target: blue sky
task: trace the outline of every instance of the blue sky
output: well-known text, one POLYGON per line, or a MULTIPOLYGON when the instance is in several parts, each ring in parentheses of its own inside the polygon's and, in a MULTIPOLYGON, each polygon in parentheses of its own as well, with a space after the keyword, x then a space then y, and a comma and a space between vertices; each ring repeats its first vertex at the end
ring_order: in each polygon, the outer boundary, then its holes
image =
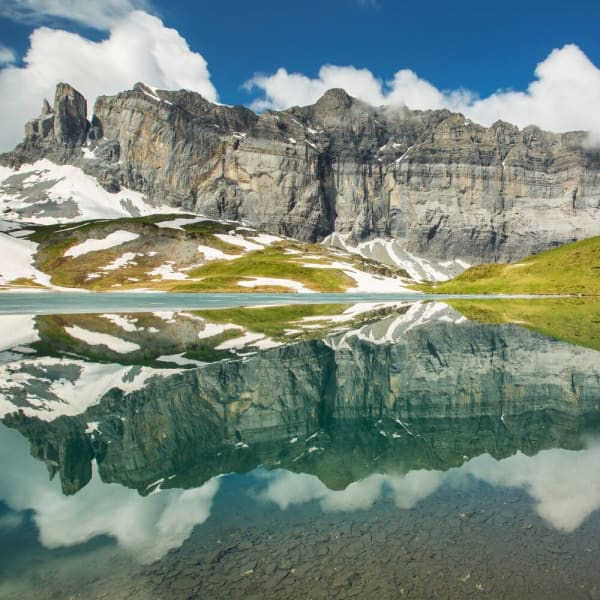
MULTIPOLYGON (((503 88, 524 89, 531 80, 534 67, 554 49, 570 43, 576 43, 595 65, 600 65, 600 3, 593 0, 575 0, 568 3, 536 0, 491 2, 468 0, 455 2, 328 0, 198 1, 188 0, 169 2, 151 0, 149 11, 161 17, 166 26, 175 28, 188 41, 190 48, 204 56, 222 101, 229 103, 248 103, 252 97, 240 86, 257 72, 270 73, 281 67, 315 77, 322 64, 350 65, 369 68, 379 77, 388 79, 400 68, 410 68, 441 89, 464 87, 486 95, 503 88)), ((24 24, 0 17, 0 41, 24 56, 34 23, 24 24)), ((101 39, 107 33, 57 18, 43 20, 44 24, 79 32, 92 39, 101 39)))
POLYGON ((524 89, 531 80, 534 67, 554 49, 569 43, 576 43, 596 65, 600 65, 600 2, 588 1, 561 2, 526 0, 437 2, 385 0, 375 3, 352 0, 305 0, 301 2, 267 0, 263 2, 175 2, 173 8, 156 3, 167 24, 176 28, 207 59, 213 80, 225 102, 247 102, 249 97, 238 88, 255 72, 273 72, 279 67, 313 76, 324 63, 370 68, 378 77, 388 79, 400 68, 409 68, 441 88, 465 87, 486 95, 500 88, 524 89))
POLYGON ((596 129, 595 121, 588 124, 581 116, 600 96, 600 35, 600 3, 589 0, 572 0, 569 4, 546 1, 459 2, 406 2, 387 0, 222 1, 98 0, 1 0, 0 5, 0 62, 6 63, 0 73, 0 93, 9 92, 5 103, 14 102, 10 90, 21 89, 21 109, 30 111, 41 102, 40 94, 50 95, 56 79, 68 79, 93 99, 98 93, 113 93, 142 79, 159 87, 191 87, 211 99, 229 104, 242 103, 258 109, 279 108, 311 102, 329 85, 340 85, 372 104, 400 102, 412 108, 448 108, 460 111, 483 123, 502 116, 522 126, 537 118, 543 127, 596 129), (157 43, 167 30, 176 30, 178 39, 157 43), (127 16, 136 8, 142 34, 138 38, 135 19, 127 16), (120 30, 119 42, 101 45, 120 30), (529 95, 525 98, 504 93, 511 90, 529 95), (154 63, 150 65, 143 52, 152 53, 154 63), (34 81, 33 72, 44 73, 41 81, 34 81), (571 115, 564 114, 564 104, 572 105, 571 115), (531 91, 529 86, 539 80, 542 85, 531 91), (541 63, 543 75, 534 73, 541 63), (84 58, 92 72, 85 72, 84 58), (77 34, 68 38, 58 32, 77 34), (144 15, 157 17, 144 22, 144 15), (254 78, 254 86, 243 85, 254 78), (321 72, 324 65, 335 67, 321 72))

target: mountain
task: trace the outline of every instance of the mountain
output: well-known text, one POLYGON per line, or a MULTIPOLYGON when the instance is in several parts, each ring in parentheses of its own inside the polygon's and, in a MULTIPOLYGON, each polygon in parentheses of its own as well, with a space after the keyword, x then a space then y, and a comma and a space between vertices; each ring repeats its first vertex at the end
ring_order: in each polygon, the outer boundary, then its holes
POLYGON ((156 90, 142 84, 114 96, 99 96, 88 122, 86 99, 69 85, 59 84, 53 106, 45 101, 41 115, 27 124, 24 142, 1 158, 0 198, 4 201, 5 219, 38 220, 85 216, 76 194, 68 192, 66 168, 76 169, 77 176, 86 181, 97 206, 111 205, 114 213, 142 216, 164 205, 218 219, 244 221, 261 230, 306 241, 326 241, 401 267, 402 252, 440 262, 457 259, 467 264, 516 260, 554 246, 600 234, 600 152, 585 147, 585 132, 550 133, 533 126, 522 129, 500 121, 487 128, 446 110, 422 111, 367 105, 338 89, 330 90, 313 105, 257 115, 245 108, 212 104, 194 92, 156 90))

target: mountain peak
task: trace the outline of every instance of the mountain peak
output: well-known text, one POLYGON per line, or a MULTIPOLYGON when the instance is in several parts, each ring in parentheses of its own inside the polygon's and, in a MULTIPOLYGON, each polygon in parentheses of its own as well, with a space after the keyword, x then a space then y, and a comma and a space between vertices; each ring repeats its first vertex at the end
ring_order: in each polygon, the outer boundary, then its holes
POLYGON ((56 87, 55 98, 55 105, 59 102, 65 100, 72 102, 78 102, 82 101, 85 102, 84 96, 72 86, 70 84, 63 82, 59 82, 56 87))
POLYGON ((41 117, 45 117, 51 115, 53 112, 53 110, 49 103, 47 99, 43 100, 42 110, 40 114, 41 117))
POLYGON ((333 88, 325 92, 325 94, 316 102, 315 106, 331 110, 337 110, 351 107, 354 101, 354 100, 343 88, 333 88))
POLYGON ((84 96, 70 85, 66 83, 60 83, 57 85, 54 105, 55 121, 54 119, 54 135, 56 142, 68 147, 77 148, 82 145, 85 141, 89 124, 87 120, 87 102, 84 96))

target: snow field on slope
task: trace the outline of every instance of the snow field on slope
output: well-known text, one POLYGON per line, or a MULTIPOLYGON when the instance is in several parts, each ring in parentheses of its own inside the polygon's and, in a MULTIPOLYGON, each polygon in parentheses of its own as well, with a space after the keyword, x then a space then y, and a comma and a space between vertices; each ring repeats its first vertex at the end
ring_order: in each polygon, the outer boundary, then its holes
POLYGON ((71 247, 63 255, 67 257, 78 257, 87 253, 92 252, 109 249, 134 240, 139 238, 139 234, 134 233, 124 230, 119 230, 111 233, 102 239, 90 238, 81 243, 71 247))
POLYGON ((0 233, 0 255, 2 259, 0 262, 0 283, 7 283, 16 279, 23 278, 31 279, 35 282, 45 286, 50 285, 50 277, 38 270, 33 266, 34 258, 37 248, 37 244, 28 240, 16 238, 4 233, 0 233))
POLYGON ((142 349, 138 344, 124 340, 120 338, 107 334, 87 330, 78 326, 64 327, 66 333, 72 337, 80 340, 89 345, 102 345, 117 353, 124 354, 142 349))
MULTIPOLYGON (((143 388, 151 377, 176 373, 177 370, 134 366, 132 367, 115 364, 101 364, 61 358, 44 357, 21 360, 0 365, 0 417, 21 410, 28 416, 34 416, 42 420, 51 421, 60 416, 72 416, 83 413, 88 407, 98 403, 103 396, 113 388, 121 389, 126 394, 143 388), (43 373, 56 367, 64 367, 72 366, 78 368, 78 375, 72 379, 62 378, 52 381, 47 388, 47 395, 31 395, 31 390, 36 388, 28 384, 43 377, 43 373), (17 406, 11 401, 17 389, 27 390, 27 406, 17 406), (33 370, 42 374, 38 378, 25 370, 33 370)), ((49 380, 44 378, 46 385, 49 380)))
POLYGON ((177 208, 153 206, 146 201, 144 195, 138 192, 124 188, 114 194, 102 188, 95 178, 84 173, 80 168, 70 165, 58 165, 46 159, 42 159, 32 164, 25 164, 16 170, 4 168, 0 169, 0 202, 14 211, 32 206, 26 199, 28 189, 43 183, 49 186, 45 191, 47 198, 59 204, 69 201, 76 203, 79 213, 74 217, 31 216, 27 221, 38 224, 47 224, 64 223, 92 219, 109 219, 136 216, 145 216, 153 214, 178 212, 177 208), (23 182, 24 192, 15 196, 1 190, 2 183, 12 175, 28 175, 23 182))
POLYGON ((417 281, 428 281, 439 282, 448 280, 471 266, 465 261, 458 258, 441 262, 431 261, 403 249, 397 241, 392 239, 377 238, 353 246, 347 243, 347 236, 337 233, 332 233, 322 242, 329 246, 342 248, 349 253, 357 255, 383 263, 396 266, 405 270, 411 278, 417 281))

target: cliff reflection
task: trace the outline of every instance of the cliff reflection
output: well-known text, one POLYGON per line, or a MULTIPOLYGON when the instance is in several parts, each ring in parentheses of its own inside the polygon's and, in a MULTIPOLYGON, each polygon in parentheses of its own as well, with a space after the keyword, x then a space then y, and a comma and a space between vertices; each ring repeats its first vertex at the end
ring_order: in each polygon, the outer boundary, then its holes
MULTIPOLYGON (((444 304, 392 308, 358 326, 328 332, 319 339, 302 339, 258 352, 245 350, 240 355, 192 369, 96 362, 90 356, 42 353, 47 340, 41 328, 18 337, 20 346, 8 346, 1 357, 9 375, 2 387, 4 423, 27 438, 34 460, 28 456, 27 442, 12 430, 0 428, 1 452, 16 459, 2 465, 0 499, 13 511, 6 518, 18 523, 23 511, 33 511, 41 542, 48 547, 76 544, 105 533, 145 560, 152 560, 181 545, 195 526, 209 519, 214 502, 218 502, 221 476, 231 473, 247 474, 246 487, 253 499, 283 509, 316 501, 324 512, 366 510, 380 498, 391 498, 398 509, 412 508, 436 492, 476 480, 491 485, 526 489, 544 520, 561 531, 573 531, 600 505, 599 444, 582 441, 600 432, 600 364, 598 351, 547 338, 518 326, 472 323, 444 304), (22 345, 37 344, 35 357, 22 345)), ((144 357, 182 351, 166 331, 188 330, 188 340, 203 339, 192 325, 199 316, 162 315, 168 322, 158 349, 143 348, 144 357)), ((63 315, 65 329, 74 327, 63 315)), ((132 318, 118 323, 141 324, 132 318)), ((202 317, 199 332, 208 330, 202 317)))
MULTIPOLYGON (((116 388, 99 377, 90 378, 90 386, 102 389, 90 403, 84 392, 87 388, 73 384, 74 399, 60 417, 51 418, 42 404, 19 412, 9 411, 3 422, 24 434, 31 442, 33 455, 45 461, 51 474, 59 473, 64 493, 74 493, 90 480, 93 460, 103 481, 116 482, 148 495, 156 481, 169 479, 164 485, 179 488, 193 488, 222 473, 250 471, 258 465, 314 474, 331 489, 340 489, 375 472, 399 474, 418 469, 445 471, 483 453, 500 459, 520 451, 531 455, 548 448, 581 449, 581 435, 600 431, 600 364, 598 352, 549 339, 515 325, 498 326, 470 322, 443 304, 418 305, 357 328, 315 340, 302 341, 192 370, 139 369, 116 388)), ((42 389, 65 387, 65 374, 74 364, 62 358, 53 370, 33 371, 15 382, 24 401, 42 389)), ((95 363, 84 363, 93 372, 95 363)))

